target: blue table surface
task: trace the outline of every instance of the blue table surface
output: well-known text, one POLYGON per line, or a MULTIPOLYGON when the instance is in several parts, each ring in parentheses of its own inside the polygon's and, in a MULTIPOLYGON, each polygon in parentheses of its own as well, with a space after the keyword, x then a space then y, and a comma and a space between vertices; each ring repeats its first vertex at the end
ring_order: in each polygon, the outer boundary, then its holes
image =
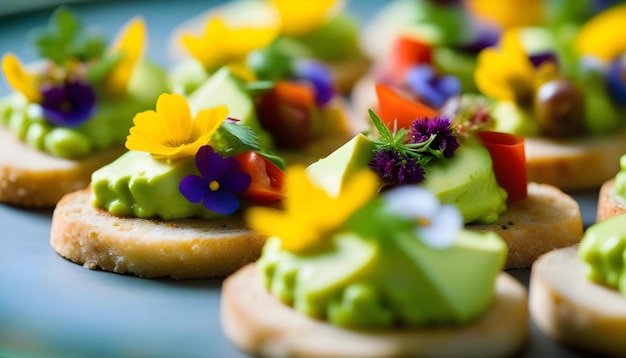
MULTIPOLYGON (((0 204, 0 356, 90 357, 245 357, 225 339, 220 327, 219 315, 221 279, 171 281, 162 279, 150 280, 98 271, 91 271, 61 258, 48 244, 52 210, 33 211, 0 204)), ((145 19, 150 33, 147 57, 167 68, 174 63, 166 54, 170 34, 175 26, 222 1, 162 0, 136 0, 132 1, 73 1, 70 7, 90 28, 95 27, 111 38, 127 20, 140 13, 145 19)), ((0 54, 10 51, 16 54, 25 62, 36 60, 36 52, 26 40, 29 29, 46 25, 51 11, 50 5, 63 1, 1 0, 0 5, 0 54)), ((555 344, 537 330, 529 319, 530 339, 521 357, 580 357, 584 356, 555 344)), ((363 22, 370 18, 385 2, 352 0, 346 9, 363 22)), ((580 203, 586 227, 594 222, 597 195, 595 191, 573 195, 580 203)), ((529 270, 516 270, 510 272, 523 283, 528 284, 529 270)), ((0 97, 10 92, 5 83, 0 81, 0 97)))

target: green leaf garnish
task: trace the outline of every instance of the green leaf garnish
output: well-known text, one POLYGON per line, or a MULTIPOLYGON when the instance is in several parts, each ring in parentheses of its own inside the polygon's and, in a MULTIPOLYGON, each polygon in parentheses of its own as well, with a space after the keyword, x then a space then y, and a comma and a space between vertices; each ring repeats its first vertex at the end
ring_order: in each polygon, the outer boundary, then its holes
POLYGON ((249 150, 259 150, 258 137, 256 133, 248 126, 230 122, 224 122, 218 129, 214 135, 211 142, 216 151, 230 156, 242 153, 249 150))
POLYGON ((65 7, 59 7, 52 15, 48 27, 41 29, 36 29, 33 33, 33 41, 38 51, 40 57, 47 58, 59 65, 65 64, 68 60, 73 58, 81 61, 85 61, 102 56, 106 46, 105 40, 100 36, 90 35, 86 34, 79 20, 65 7))

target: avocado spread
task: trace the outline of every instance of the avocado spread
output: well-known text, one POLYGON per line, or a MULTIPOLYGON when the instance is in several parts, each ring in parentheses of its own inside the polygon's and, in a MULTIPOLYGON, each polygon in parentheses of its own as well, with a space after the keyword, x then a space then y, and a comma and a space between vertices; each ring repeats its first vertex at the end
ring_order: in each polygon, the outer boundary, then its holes
POLYGON ((28 103, 22 95, 15 93, 0 99, 0 124, 16 135, 21 140, 32 147, 62 158, 73 159, 83 157, 95 151, 122 144, 125 140, 133 118, 136 113, 147 109, 154 108, 157 96, 167 89, 165 72, 156 65, 146 61, 137 63, 129 82, 127 95, 116 99, 98 98, 95 114, 83 124, 75 128, 55 126, 46 120, 39 104, 28 103))
POLYGON ((614 193, 623 200, 626 200, 626 155, 623 155, 620 159, 620 166, 621 170, 616 174, 615 179, 614 189, 614 193))
POLYGON ((617 290, 623 295, 626 295, 626 272, 624 269, 625 264, 624 260, 626 251, 626 217, 622 215, 595 224, 587 229, 580 243, 578 250, 579 256, 585 265, 586 275, 590 280, 617 290))
POLYGON ((418 327, 436 325, 458 325, 467 323, 481 314, 492 303, 495 277, 499 274, 506 258, 507 246, 496 233, 480 234, 460 229, 453 244, 444 248, 435 248, 424 242, 413 229, 417 223, 385 211, 380 196, 368 204, 332 235, 328 244, 321 249, 294 252, 282 249, 280 237, 270 237, 258 262, 264 284, 273 295, 303 314, 320 319, 324 319, 337 326, 360 329, 377 329, 395 327, 418 327))

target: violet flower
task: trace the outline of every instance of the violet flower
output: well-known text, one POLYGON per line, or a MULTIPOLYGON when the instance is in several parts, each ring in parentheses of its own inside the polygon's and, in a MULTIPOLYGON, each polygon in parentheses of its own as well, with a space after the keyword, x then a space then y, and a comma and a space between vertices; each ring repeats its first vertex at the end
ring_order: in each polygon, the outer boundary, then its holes
POLYGON ((551 51, 545 51, 547 52, 542 52, 530 55, 529 54, 529 59, 535 68, 539 68, 541 64, 548 61, 552 62, 557 65, 558 65, 558 59, 555 53, 551 51))
POLYGON ((315 101, 320 106, 326 105, 334 96, 335 92, 332 75, 329 69, 325 65, 320 62, 311 60, 300 60, 295 63, 294 70, 296 78, 309 81, 313 85, 315 92, 315 101))
POLYGON ((617 57, 613 60, 610 63, 606 74, 608 90, 613 100, 620 105, 626 105, 626 55, 622 55, 617 57))
POLYGON ((435 107, 441 107, 449 98, 459 94, 461 90, 461 85, 459 79, 451 75, 437 76, 432 66, 428 65, 419 65, 411 68, 407 71, 406 76, 407 82, 412 91, 421 97, 431 105, 435 107))
POLYGON ((55 125, 73 128, 79 126, 91 117, 95 111, 96 107, 96 94, 92 87, 86 82, 82 81, 69 81, 60 87, 48 86, 43 87, 41 91, 43 98, 41 104, 45 118, 55 125))
POLYGON ((459 146, 458 140, 453 132, 450 119, 446 118, 436 117, 431 119, 425 118, 416 120, 412 122, 409 135, 411 143, 422 143, 427 141, 433 136, 435 136, 428 148, 432 151, 441 151, 445 158, 452 158, 456 150, 459 146))
POLYGON ((404 184, 414 184, 419 183, 424 180, 425 170, 418 164, 416 159, 408 156, 394 149, 382 149, 377 151, 369 163, 369 167, 374 170, 382 181, 388 185, 393 186, 404 184))
POLYGON ((193 203, 197 203, 202 202, 207 209, 217 213, 226 215, 234 213, 239 207, 240 202, 235 193, 242 192, 248 188, 251 182, 251 177, 240 169, 238 161, 232 157, 223 157, 214 151, 212 147, 207 145, 200 148, 195 157, 196 166, 202 177, 195 175, 189 175, 182 179, 179 186, 180 193, 188 200, 193 203))

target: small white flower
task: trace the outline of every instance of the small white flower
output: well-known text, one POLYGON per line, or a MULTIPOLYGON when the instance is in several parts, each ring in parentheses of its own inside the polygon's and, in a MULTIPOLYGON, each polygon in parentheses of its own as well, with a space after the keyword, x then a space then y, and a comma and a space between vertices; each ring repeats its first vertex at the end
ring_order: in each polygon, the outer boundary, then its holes
POLYGON ((463 227, 463 220, 462 216, 457 208, 451 205, 441 205, 438 199, 429 190, 414 186, 402 186, 391 190, 386 193, 383 198, 388 211, 407 219, 415 220, 416 224, 416 234, 423 242, 432 247, 438 249, 442 249, 448 247, 454 243, 456 239, 458 231, 463 227))

